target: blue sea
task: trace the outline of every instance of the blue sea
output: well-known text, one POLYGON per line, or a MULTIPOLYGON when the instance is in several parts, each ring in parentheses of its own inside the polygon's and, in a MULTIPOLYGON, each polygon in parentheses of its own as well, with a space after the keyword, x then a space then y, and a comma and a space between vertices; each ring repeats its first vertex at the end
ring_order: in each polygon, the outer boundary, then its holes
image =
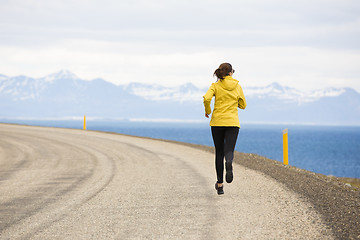
MULTIPOLYGON (((289 165, 297 167, 318 173, 340 177, 360 178, 360 127, 342 126, 324 126, 274 125, 259 125, 242 123, 237 142, 236 150, 240 152, 250 153, 254 153, 282 162, 283 160, 283 142, 282 131, 288 127, 289 165)), ((121 121, 109 120, 87 120, 87 130, 96 130, 163 139, 213 146, 212 138, 210 128, 207 123, 186 123, 142 122, 121 121)), ((82 120, 65 120, 61 121, 39 120, 0 120, 0 122, 5 122, 34 125, 43 126, 49 126, 71 128, 82 128, 83 124, 82 120)))

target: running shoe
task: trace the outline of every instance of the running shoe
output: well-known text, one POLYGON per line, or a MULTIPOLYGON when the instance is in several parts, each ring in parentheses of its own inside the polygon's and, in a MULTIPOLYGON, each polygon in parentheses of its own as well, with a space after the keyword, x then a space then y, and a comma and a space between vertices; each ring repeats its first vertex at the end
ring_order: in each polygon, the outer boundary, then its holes
POLYGON ((218 195, 224 194, 223 187, 224 186, 219 187, 217 181, 215 184, 215 188, 217 191, 218 195))

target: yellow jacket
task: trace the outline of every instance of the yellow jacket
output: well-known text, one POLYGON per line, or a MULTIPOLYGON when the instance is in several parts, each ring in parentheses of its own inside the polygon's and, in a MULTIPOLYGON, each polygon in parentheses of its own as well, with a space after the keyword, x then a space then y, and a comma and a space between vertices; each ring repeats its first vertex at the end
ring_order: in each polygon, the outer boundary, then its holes
POLYGON ((210 104, 213 96, 215 96, 215 101, 214 108, 210 123, 210 126, 235 126, 240 127, 237 108, 246 109, 246 101, 241 87, 238 83, 239 81, 235 80, 230 76, 226 76, 223 80, 219 80, 211 85, 209 89, 203 97, 204 98, 203 102, 205 107, 205 114, 211 114, 211 109, 210 104))

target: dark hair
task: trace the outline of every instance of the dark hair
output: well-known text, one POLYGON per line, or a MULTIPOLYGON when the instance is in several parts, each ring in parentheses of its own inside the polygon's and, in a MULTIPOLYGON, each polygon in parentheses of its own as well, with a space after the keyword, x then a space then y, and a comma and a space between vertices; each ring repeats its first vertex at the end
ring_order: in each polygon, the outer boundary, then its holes
POLYGON ((220 68, 216 69, 213 75, 216 75, 218 79, 222 80, 227 76, 233 71, 232 66, 230 63, 223 63, 218 67, 220 68))

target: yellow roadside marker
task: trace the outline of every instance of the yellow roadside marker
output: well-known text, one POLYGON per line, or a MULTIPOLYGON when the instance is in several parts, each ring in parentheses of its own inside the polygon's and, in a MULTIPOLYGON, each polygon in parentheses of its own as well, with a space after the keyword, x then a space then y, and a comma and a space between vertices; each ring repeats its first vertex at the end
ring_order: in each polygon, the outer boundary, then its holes
POLYGON ((284 131, 283 129, 283 163, 286 165, 288 165, 288 130, 287 127, 284 131))
POLYGON ((83 129, 86 130, 86 115, 84 115, 84 120, 83 129))

